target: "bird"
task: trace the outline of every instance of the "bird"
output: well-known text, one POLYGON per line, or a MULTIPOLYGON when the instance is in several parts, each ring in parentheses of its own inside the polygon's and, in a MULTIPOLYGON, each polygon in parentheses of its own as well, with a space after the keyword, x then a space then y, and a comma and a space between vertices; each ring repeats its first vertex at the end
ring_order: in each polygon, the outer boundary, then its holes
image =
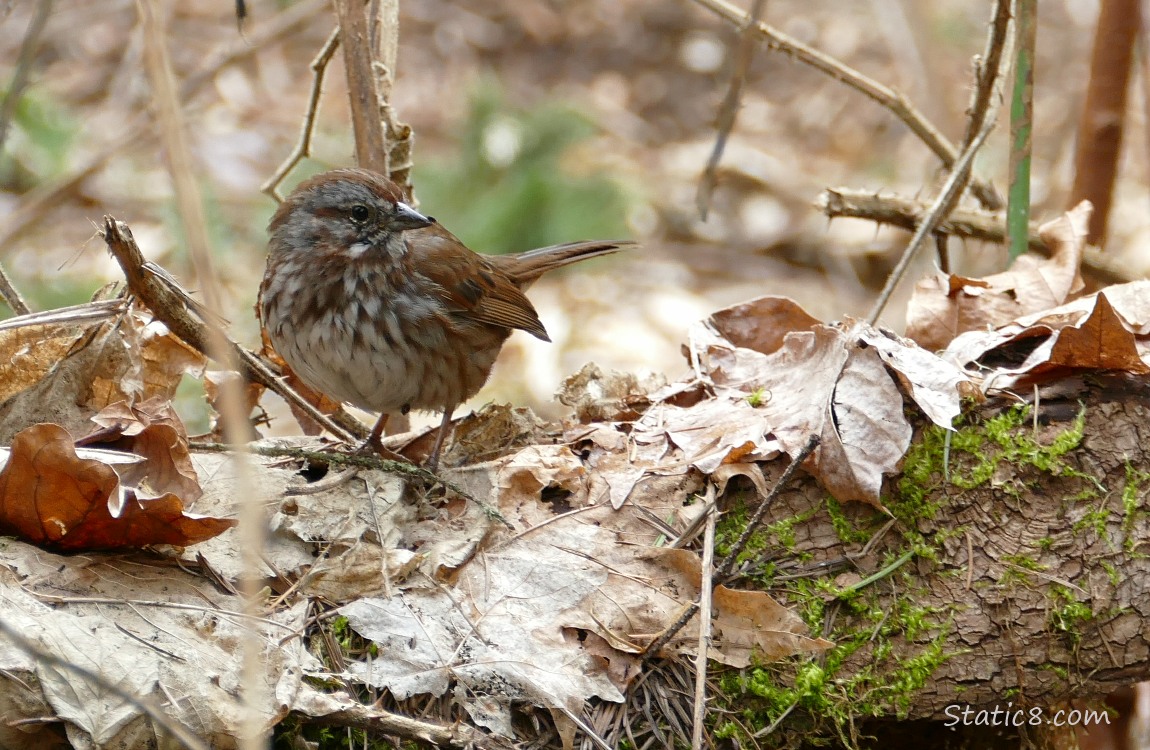
POLYGON ((501 349, 513 330, 522 330, 541 340, 551 341, 525 291, 545 272, 577 262, 614 253, 636 244, 631 240, 579 241, 514 254, 490 255, 475 253, 438 222, 409 206, 399 186, 380 174, 356 167, 329 170, 302 182, 280 205, 269 222, 268 255, 257 306, 263 327, 274 349, 308 387, 333 398, 380 414, 365 445, 383 453, 381 438, 390 413, 414 410, 443 412, 438 434, 425 466, 434 473, 455 409, 485 385, 501 349))

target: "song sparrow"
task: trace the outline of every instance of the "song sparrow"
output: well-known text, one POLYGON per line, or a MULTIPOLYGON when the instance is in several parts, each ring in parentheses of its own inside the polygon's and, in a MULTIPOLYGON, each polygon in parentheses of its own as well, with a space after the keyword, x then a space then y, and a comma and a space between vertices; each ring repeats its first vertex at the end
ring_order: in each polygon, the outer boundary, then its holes
POLYGON ((269 223, 269 254, 260 292, 259 313, 272 345, 305 384, 333 398, 382 414, 369 441, 377 447, 389 412, 411 410, 443 411, 443 420, 428 465, 434 470, 454 409, 484 386, 505 339, 517 328, 549 342, 545 328, 523 291, 545 272, 573 262, 610 253, 633 243, 625 241, 574 242, 513 255, 489 256, 475 253, 439 224, 406 205, 397 186, 376 173, 360 169, 335 169, 303 182, 278 209, 269 223))

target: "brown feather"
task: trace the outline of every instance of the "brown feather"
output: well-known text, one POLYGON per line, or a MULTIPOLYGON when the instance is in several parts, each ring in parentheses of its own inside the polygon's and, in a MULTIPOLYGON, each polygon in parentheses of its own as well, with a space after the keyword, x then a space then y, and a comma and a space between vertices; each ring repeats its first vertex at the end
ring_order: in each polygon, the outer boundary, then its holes
POLYGON ((634 243, 627 241, 592 241, 568 243, 535 250, 516 255, 486 255, 458 252, 463 243, 437 222, 430 227, 409 231, 407 235, 411 266, 437 285, 440 298, 453 314, 472 321, 506 328, 523 330, 545 341, 551 341, 534 308, 523 291, 545 272, 583 259, 612 253, 634 243))

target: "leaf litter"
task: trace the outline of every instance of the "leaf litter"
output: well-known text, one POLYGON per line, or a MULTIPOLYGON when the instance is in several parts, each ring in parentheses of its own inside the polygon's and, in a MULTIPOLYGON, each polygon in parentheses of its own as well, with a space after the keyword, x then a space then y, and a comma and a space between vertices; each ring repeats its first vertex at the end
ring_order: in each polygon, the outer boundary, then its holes
MULTIPOLYGON (((698 599, 705 572, 697 553, 681 547, 704 513, 703 489, 744 475, 762 496, 768 491, 759 464, 798 452, 813 433, 822 441, 804 467, 833 497, 881 506, 883 478, 897 471, 912 436, 911 410, 948 429, 967 400, 998 387, 1088 371, 1150 372, 1150 282, 1134 282, 1075 299, 1087 206, 1045 228, 1052 259, 1022 261, 1006 273, 983 279, 934 277, 917 290, 907 339, 854 320, 821 323, 788 298, 764 297, 722 310, 690 329, 685 350, 690 375, 672 383, 586 367, 564 383, 559 397, 575 414, 556 431, 523 410, 492 407, 464 423, 443 474, 479 503, 449 494, 433 501, 395 475, 363 469, 351 480, 312 492, 299 462, 252 454, 248 460, 268 528, 260 574, 271 586, 261 617, 247 617, 231 585, 246 575, 234 522, 242 472, 230 454, 193 452, 170 402, 180 375, 202 365, 138 311, 121 311, 117 322, 68 319, 47 333, 58 344, 36 378, 19 382, 0 407, 12 436, 0 477, 0 527, 17 538, 0 543, 0 590, 7 624, 34 636, 38 645, 100 675, 100 682, 31 658, 0 636, 0 682, 8 692, 40 686, 24 704, 39 717, 46 706, 63 721, 73 746, 144 746, 156 738, 138 705, 105 690, 108 683, 160 702, 169 716, 219 747, 235 747, 244 707, 238 698, 239 639, 253 629, 263 647, 264 691, 256 712, 267 727, 294 711, 317 718, 357 708, 358 685, 385 691, 395 700, 448 697, 476 726, 512 739, 517 705, 549 709, 567 739, 589 701, 622 702, 644 672, 646 651, 698 599), (378 656, 360 660, 313 649, 306 619, 318 607, 376 645, 378 656), (67 393, 66 425, 33 420, 32 398, 67 393)), ((822 651, 833 644, 810 634, 800 617, 765 594, 719 586, 713 591, 713 660, 734 666, 822 651)), ((671 660, 694 656, 698 640, 697 613, 657 654, 671 660)), ((259 440, 252 449, 272 453, 327 446, 319 437, 259 440)), ((32 357, 27 330, 0 328, 0 349, 32 357)))

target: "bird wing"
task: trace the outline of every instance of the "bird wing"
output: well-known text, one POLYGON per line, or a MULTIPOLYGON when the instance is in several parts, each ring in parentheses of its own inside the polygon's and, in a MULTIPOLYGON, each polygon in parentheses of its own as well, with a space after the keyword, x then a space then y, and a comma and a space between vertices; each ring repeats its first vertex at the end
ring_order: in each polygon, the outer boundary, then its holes
POLYGON ((435 284, 440 300, 452 314, 476 322, 525 331, 545 341, 550 340, 533 306, 515 282, 503 271, 497 268, 482 256, 469 250, 453 235, 436 222, 428 227, 407 232, 408 245, 412 267, 435 284))

